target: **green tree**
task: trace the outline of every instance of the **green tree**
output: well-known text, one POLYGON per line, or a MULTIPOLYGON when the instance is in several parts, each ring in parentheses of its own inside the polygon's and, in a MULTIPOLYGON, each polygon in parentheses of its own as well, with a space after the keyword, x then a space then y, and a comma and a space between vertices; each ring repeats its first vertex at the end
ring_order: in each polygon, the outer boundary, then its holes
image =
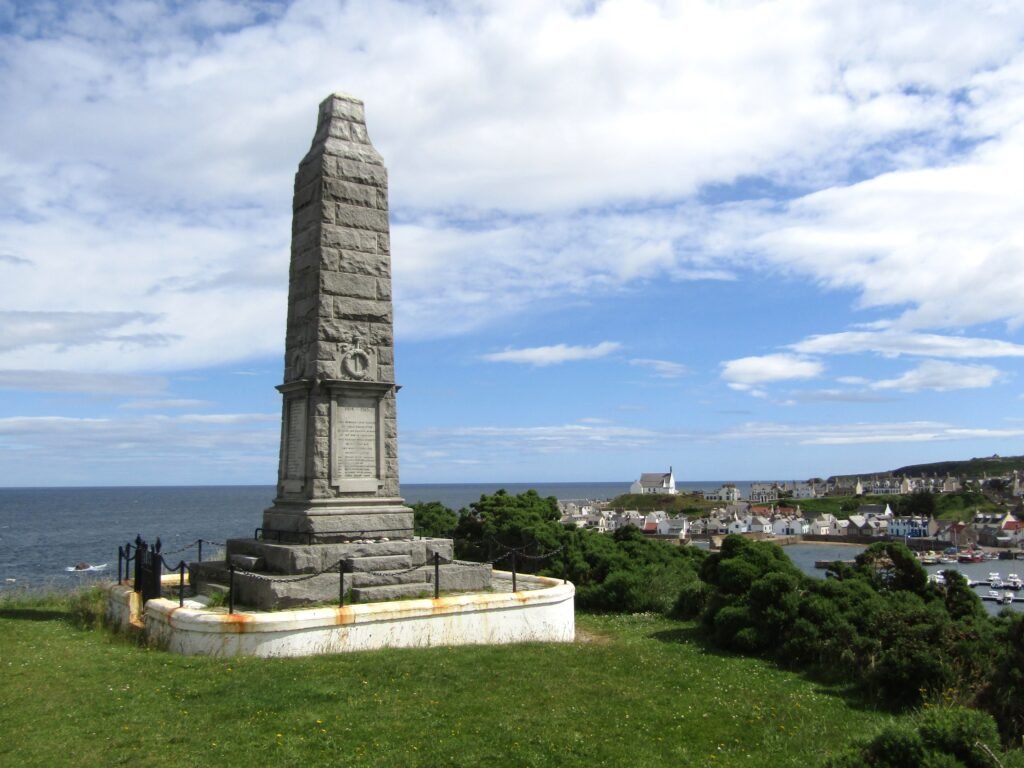
POLYGON ((904 497, 903 514, 916 517, 933 518, 937 515, 937 501, 935 495, 929 491, 918 491, 908 496, 904 497))
POLYGON ((999 656, 989 677, 987 684, 980 697, 981 705, 995 716, 1005 742, 1020 744, 1024 736, 1024 614, 1004 615, 999 632, 999 656))
POLYGON ((910 549, 900 542, 878 542, 870 546, 855 558, 857 570, 862 574, 868 577, 879 591, 908 591, 923 597, 929 593, 927 573, 918 559, 910 549))
POLYGON ((458 518, 455 512, 445 506, 438 501, 432 502, 417 502, 412 505, 414 516, 414 531, 416 535, 437 538, 448 538, 452 536, 458 523, 458 518))

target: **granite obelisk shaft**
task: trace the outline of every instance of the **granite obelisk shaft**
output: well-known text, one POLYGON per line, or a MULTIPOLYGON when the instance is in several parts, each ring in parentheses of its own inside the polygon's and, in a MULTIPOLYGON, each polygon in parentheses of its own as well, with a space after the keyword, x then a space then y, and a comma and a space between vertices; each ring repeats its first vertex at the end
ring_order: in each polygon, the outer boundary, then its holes
POLYGON ((383 161, 368 138, 362 101, 337 93, 320 104, 317 128, 310 150, 300 164, 295 179, 284 381, 278 388, 283 395, 282 426, 277 493, 274 506, 264 512, 264 528, 274 530, 398 537, 411 534, 412 515, 399 497, 387 178, 383 161))

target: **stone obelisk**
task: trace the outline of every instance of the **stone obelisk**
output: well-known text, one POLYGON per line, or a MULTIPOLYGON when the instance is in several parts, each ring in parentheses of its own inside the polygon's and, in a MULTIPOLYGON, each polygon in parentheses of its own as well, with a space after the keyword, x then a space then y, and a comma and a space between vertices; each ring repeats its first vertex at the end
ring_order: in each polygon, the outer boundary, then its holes
POLYGON ((264 538, 290 533, 315 533, 318 541, 352 538, 402 538, 412 536, 412 514, 399 495, 387 175, 383 161, 368 137, 362 101, 336 93, 321 102, 315 137, 295 176, 284 381, 278 388, 283 397, 281 441, 276 499, 263 516, 264 538))

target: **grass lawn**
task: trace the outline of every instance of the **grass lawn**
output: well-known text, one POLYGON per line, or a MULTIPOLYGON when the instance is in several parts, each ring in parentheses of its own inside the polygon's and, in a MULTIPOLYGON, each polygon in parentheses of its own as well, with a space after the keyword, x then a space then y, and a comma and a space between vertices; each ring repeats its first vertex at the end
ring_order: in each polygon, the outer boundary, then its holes
POLYGON ((852 738, 870 734, 891 718, 848 702, 841 693, 758 660, 725 655, 702 646, 690 625, 651 616, 577 616, 579 640, 574 644, 447 648, 366 652, 329 657, 278 660, 186 658, 147 649, 104 631, 79 628, 67 598, 0 602, 0 766, 109 766, 141 761, 148 766, 502 766, 813 766, 852 738))

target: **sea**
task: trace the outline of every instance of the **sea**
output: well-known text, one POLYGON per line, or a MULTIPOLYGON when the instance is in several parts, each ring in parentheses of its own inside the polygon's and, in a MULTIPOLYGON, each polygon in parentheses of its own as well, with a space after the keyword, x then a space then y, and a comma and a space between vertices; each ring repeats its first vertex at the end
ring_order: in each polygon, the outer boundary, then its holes
MULTIPOLYGON (((202 538, 206 558, 229 538, 251 538, 262 523, 262 512, 274 502, 275 486, 224 486, 0 488, 0 591, 46 588, 67 588, 117 576, 118 548, 140 536, 150 543, 159 538, 166 561, 196 559, 198 552, 193 543, 202 538), (88 564, 92 570, 73 570, 77 564, 88 564)), ((627 492, 632 481, 619 482, 543 483, 403 484, 400 492, 407 503, 438 501, 456 511, 501 488, 513 495, 534 488, 539 494, 564 499, 606 500, 627 492)))
MULTIPOLYGON (((117 577, 118 548, 140 536, 151 543, 159 537, 166 561, 191 560, 198 556, 196 541, 203 539, 204 557, 216 556, 228 538, 251 538, 262 523, 262 512, 273 502, 274 486, 170 486, 51 488, 0 488, 0 593, 72 588, 117 577), (89 570, 75 570, 78 564, 89 564, 89 570)), ((562 500, 608 500, 628 491, 631 481, 613 482, 431 484, 402 484, 401 493, 407 503, 438 501, 455 511, 466 507, 483 496, 503 489, 514 495, 531 489, 562 500)), ((824 572, 813 567, 817 560, 853 559, 863 548, 848 545, 800 544, 787 547, 786 552, 798 567, 812 576, 823 577, 824 572)), ((990 561, 983 563, 926 567, 929 573, 950 567, 961 571, 968 579, 983 580, 992 571, 1024 573, 1023 561, 990 561)), ((719 481, 676 483, 681 490, 718 489, 719 481)), ((1024 611, 1024 593, 1012 607, 1024 611)), ((735 482, 742 492, 749 490, 749 482, 735 482)), ((992 613, 998 610, 993 603, 987 603, 992 613)))

